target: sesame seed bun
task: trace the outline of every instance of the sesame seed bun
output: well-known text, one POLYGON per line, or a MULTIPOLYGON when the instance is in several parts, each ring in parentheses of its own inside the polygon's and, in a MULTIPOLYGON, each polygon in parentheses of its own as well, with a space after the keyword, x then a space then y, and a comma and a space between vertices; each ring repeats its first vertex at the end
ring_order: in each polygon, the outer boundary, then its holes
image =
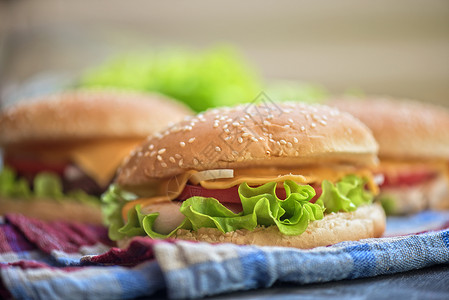
POLYGON ((449 159, 449 110, 443 107, 406 100, 395 100, 383 97, 368 97, 363 99, 347 97, 347 98, 336 99, 330 100, 328 104, 350 113, 366 124, 371 130, 379 145, 379 157, 398 158, 416 158, 449 159))
POLYGON ((184 173, 189 170, 205 170, 222 168, 269 167, 291 167, 309 165, 325 165, 341 163, 364 166, 374 165, 377 161, 377 145, 368 128, 355 118, 348 114, 326 106, 291 103, 273 104, 268 108, 264 105, 239 106, 232 108, 222 108, 209 110, 194 117, 190 117, 160 133, 151 137, 127 158, 118 174, 117 181, 121 186, 131 186, 144 185, 157 179, 167 178, 184 173))
POLYGON ((21 102, 2 111, 0 115, 0 145, 5 146, 20 143, 44 142, 84 140, 144 137, 165 127, 170 122, 180 121, 186 115, 192 114, 190 110, 182 104, 157 94, 148 95, 131 92, 104 90, 85 91, 71 91, 37 98, 21 102))

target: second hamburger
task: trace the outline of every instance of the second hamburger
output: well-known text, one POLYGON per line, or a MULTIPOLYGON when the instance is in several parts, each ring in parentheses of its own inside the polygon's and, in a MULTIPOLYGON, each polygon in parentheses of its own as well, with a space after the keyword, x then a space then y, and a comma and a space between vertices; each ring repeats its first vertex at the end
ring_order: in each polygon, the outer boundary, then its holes
POLYGON ((325 106, 298 104, 273 105, 273 107, 253 106, 213 109, 175 125, 163 132, 147 139, 123 164, 115 183, 103 197, 105 214, 110 225, 110 237, 122 245, 133 236, 167 237, 212 242, 230 242, 241 244, 273 245, 307 248, 332 244, 342 241, 382 236, 385 226, 385 215, 379 205, 372 203, 373 195, 377 193, 377 186, 369 168, 377 163, 377 145, 369 130, 360 122, 348 114, 325 106))

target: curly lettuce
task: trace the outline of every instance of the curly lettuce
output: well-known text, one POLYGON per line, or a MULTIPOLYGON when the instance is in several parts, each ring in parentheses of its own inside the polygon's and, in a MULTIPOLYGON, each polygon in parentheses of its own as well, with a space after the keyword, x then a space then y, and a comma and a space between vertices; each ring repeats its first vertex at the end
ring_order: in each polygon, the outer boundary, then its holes
POLYGON ((180 211, 185 217, 184 221, 170 233, 164 234, 153 231, 153 225, 159 214, 155 213, 145 214, 141 212, 141 206, 137 205, 128 212, 126 225, 123 221, 121 213, 122 208, 127 202, 137 197, 122 190, 114 184, 103 196, 103 200, 105 220, 109 227, 109 235, 111 239, 116 240, 126 237, 141 236, 147 235, 153 238, 166 238, 174 235, 178 229, 197 230, 204 227, 209 228, 215 228, 224 233, 241 229, 252 230, 258 226, 276 226, 283 235, 301 235, 307 228, 310 221, 323 219, 325 213, 354 211, 358 206, 371 203, 373 198, 372 194, 364 189, 365 181, 357 176, 351 175, 334 184, 328 181, 323 181, 322 187, 323 193, 315 203, 310 202, 316 195, 315 189, 308 185, 301 185, 291 181, 285 181, 283 185, 286 193, 286 199, 282 200, 277 197, 276 192, 277 183, 273 182, 256 187, 251 187, 244 183, 240 185, 238 191, 243 210, 239 213, 232 212, 215 199, 196 196, 189 198, 181 204, 180 211))
POLYGON ((160 93, 182 101, 194 110, 199 112, 211 107, 236 104, 251 101, 263 89, 256 71, 231 47, 217 47, 206 51, 188 51, 169 49, 138 55, 119 56, 98 67, 91 70, 81 77, 80 86, 86 88, 101 88, 108 87, 160 93))
POLYGON ((32 188, 26 179, 18 177, 14 170, 8 167, 3 167, 0 171, 0 197, 9 198, 18 198, 28 200, 39 198, 53 199, 59 201, 63 199, 69 199, 84 203, 90 203, 95 204, 99 203, 99 199, 96 197, 88 194, 81 190, 75 190, 64 193, 61 180, 58 175, 50 172, 41 172, 36 175, 33 181, 32 188))

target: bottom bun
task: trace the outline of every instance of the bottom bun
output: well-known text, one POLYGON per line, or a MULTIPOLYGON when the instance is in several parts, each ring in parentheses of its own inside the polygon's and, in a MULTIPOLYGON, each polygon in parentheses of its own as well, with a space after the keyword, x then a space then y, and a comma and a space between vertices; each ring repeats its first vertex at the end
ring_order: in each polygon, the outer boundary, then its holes
MULTIPOLYGON (((327 215, 321 220, 310 222, 305 232, 297 236, 287 236, 280 233, 276 226, 264 227, 258 227, 251 231, 244 229, 223 233, 217 229, 213 228, 201 228, 196 231, 191 231, 182 229, 178 230, 173 238, 186 240, 199 241, 213 243, 231 243, 243 245, 277 246, 292 247, 306 249, 334 244, 344 241, 354 241, 366 238, 373 238, 382 236, 386 225, 386 216, 380 204, 374 204, 372 205, 359 207, 355 212, 339 213, 332 213, 327 215)), ((117 242, 119 248, 125 248, 130 245, 131 238, 126 238, 117 242)))
POLYGON ((0 215, 3 215, 11 213, 19 213, 28 217, 36 218, 45 221, 54 221, 59 220, 95 224, 102 224, 102 218, 100 206, 98 205, 80 203, 69 199, 63 200, 39 199, 27 200, 3 198, 0 198, 0 215))
POLYGON ((287 236, 280 233, 276 226, 271 226, 267 228, 259 227, 251 231, 244 229, 226 233, 223 233, 216 229, 210 228, 202 228, 197 231, 179 230, 174 238, 181 239, 199 241, 214 243, 233 243, 243 245, 278 246, 292 247, 306 249, 322 246, 326 246, 344 241, 354 241, 366 238, 380 237, 384 232, 386 224, 386 219, 384 211, 378 203, 372 205, 359 207, 355 212, 341 213, 332 213, 327 215, 321 220, 310 222, 305 232, 297 236, 287 236))

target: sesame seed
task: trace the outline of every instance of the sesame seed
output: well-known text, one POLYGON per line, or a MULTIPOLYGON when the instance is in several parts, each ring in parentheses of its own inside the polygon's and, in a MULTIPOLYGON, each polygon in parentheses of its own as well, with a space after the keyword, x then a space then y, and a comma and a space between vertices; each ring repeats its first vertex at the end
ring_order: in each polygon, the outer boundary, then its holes
POLYGON ((282 148, 279 153, 279 156, 282 156, 284 152, 283 152, 282 148))
POLYGON ((262 127, 262 130, 266 132, 268 132, 268 129, 266 127, 262 127))
POLYGON ((193 160, 194 165, 198 165, 199 163, 199 162, 195 157, 193 160))
POLYGON ((150 155, 150 157, 153 157, 156 153, 156 151, 152 151, 150 155))
POLYGON ((218 152, 222 151, 221 150, 221 148, 217 146, 216 148, 215 146, 215 150, 218 152))
POLYGON ((243 138, 241 137, 239 137, 238 140, 239 143, 242 143, 243 142, 243 138))
POLYGON ((294 123, 292 119, 290 118, 289 117, 288 122, 290 122, 292 125, 294 123))
POLYGON ((218 121, 217 123, 216 121, 213 126, 215 128, 217 128, 219 125, 218 121))
POLYGON ((287 143, 285 140, 281 139, 280 142, 283 146, 284 145, 287 143))
POLYGON ((183 159, 181 159, 178 163, 179 166, 181 167, 183 164, 183 159))
POLYGON ((314 124, 313 122, 311 125, 311 128, 315 128, 316 126, 315 122, 314 124))
POLYGON ((327 122, 323 120, 319 120, 321 121, 319 123, 323 125, 323 126, 327 125, 327 122))
POLYGON ((234 156, 238 155, 239 153, 237 151, 233 150, 232 153, 234 156))
POLYGON ((150 152, 146 152, 144 155, 145 157, 149 157, 150 156, 150 152))
POLYGON ((227 120, 225 121, 229 123, 230 123, 234 120, 230 118, 227 120))
POLYGON ((294 143, 298 143, 298 140, 295 136, 293 139, 294 143))
POLYGON ((176 161, 174 157, 170 157, 169 160, 170 162, 175 163, 176 161))
POLYGON ((167 165, 164 161, 163 163, 162 161, 161 166, 165 168, 166 166, 167 168, 167 165))
POLYGON ((269 141, 274 143, 276 141, 274 139, 270 138, 269 141))
POLYGON ((224 129, 228 128, 228 124, 226 124, 223 126, 223 130, 224 129))
POLYGON ((284 128, 290 128, 290 126, 291 125, 287 124, 282 127, 284 128))
POLYGON ((291 142, 287 142, 287 146, 290 148, 293 146, 291 142))
POLYGON ((185 145, 185 142, 180 142, 180 146, 183 147, 185 147, 186 143, 185 145))
POLYGON ((235 127, 237 127, 241 125, 237 122, 233 122, 232 125, 235 127))
POLYGON ((228 136, 223 140, 227 141, 231 139, 232 137, 233 136, 228 136))
POLYGON ((258 139, 253 136, 252 138, 251 136, 251 140, 255 141, 253 142, 258 142, 258 139))
POLYGON ((157 155, 157 160, 162 161, 162 157, 159 155, 157 155))
POLYGON ((228 129, 224 129, 224 132, 229 133, 230 133, 230 130, 228 129))
POLYGON ((279 141, 277 141, 275 142, 279 145, 281 145, 279 141))
POLYGON ((178 159, 180 159, 182 156, 179 154, 175 154, 175 158, 178 159))
POLYGON ((162 154, 166 152, 166 150, 167 149, 163 148, 159 150, 158 153, 158 154, 162 154))
POLYGON ((193 143, 194 142, 196 138, 194 136, 192 139, 191 137, 188 141, 189 143, 193 143))
POLYGON ((324 115, 321 117, 325 120, 328 120, 328 117, 325 115, 324 115))
POLYGON ((265 138, 263 137, 259 137, 259 140, 264 141, 265 141, 265 138))
POLYGON ((245 131, 242 135, 242 137, 246 137, 252 135, 250 133, 246 132, 245 131))
POLYGON ((305 127, 303 126, 301 126, 300 130, 303 131, 305 131, 305 127))
POLYGON ((154 145, 152 144, 150 145, 149 145, 148 149, 151 150, 152 150, 154 149, 154 145))
POLYGON ((269 150, 268 151, 267 149, 266 153, 269 157, 271 153, 269 150))
POLYGON ((269 121, 265 120, 264 120, 263 124, 267 126, 271 125, 271 123, 269 121))

